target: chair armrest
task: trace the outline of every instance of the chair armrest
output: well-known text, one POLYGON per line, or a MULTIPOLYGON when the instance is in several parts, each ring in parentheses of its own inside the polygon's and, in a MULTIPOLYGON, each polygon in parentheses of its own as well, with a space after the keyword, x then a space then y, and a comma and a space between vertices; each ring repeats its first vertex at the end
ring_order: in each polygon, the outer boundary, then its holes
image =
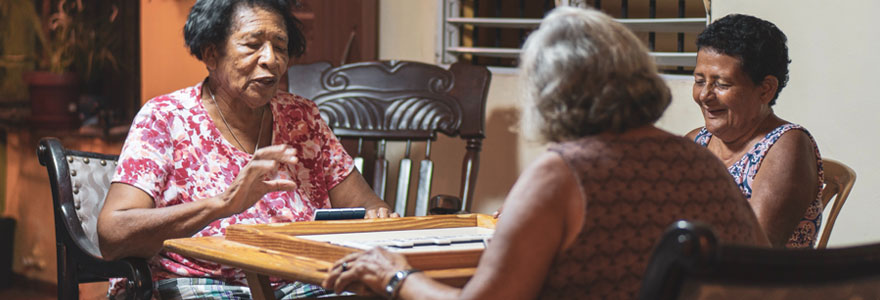
POLYGON ((129 264, 131 268, 130 277, 127 277, 126 288, 128 292, 126 296, 127 299, 151 299, 152 295, 153 285, 150 271, 146 260, 142 258, 126 258, 121 261, 129 264))
POLYGON ((428 210, 428 215, 436 215, 453 214, 468 213, 461 209, 462 204, 462 200, 458 197, 449 195, 437 195, 432 197, 429 201, 428 210))

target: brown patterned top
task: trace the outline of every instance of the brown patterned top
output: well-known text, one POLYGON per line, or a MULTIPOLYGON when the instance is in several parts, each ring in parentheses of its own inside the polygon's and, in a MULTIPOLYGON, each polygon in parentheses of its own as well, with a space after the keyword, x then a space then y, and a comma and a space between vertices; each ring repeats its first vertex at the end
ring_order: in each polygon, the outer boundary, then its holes
POLYGON ((751 244, 757 243, 761 237, 756 217, 720 161, 707 150, 684 138, 672 136, 637 138, 599 135, 551 146, 550 151, 558 153, 573 171, 581 186, 586 205, 584 225, 576 239, 569 248, 557 255, 539 295, 540 299, 635 299, 640 288, 642 277, 655 244, 666 227, 680 219, 697 220, 711 225, 721 239, 727 242, 751 244))

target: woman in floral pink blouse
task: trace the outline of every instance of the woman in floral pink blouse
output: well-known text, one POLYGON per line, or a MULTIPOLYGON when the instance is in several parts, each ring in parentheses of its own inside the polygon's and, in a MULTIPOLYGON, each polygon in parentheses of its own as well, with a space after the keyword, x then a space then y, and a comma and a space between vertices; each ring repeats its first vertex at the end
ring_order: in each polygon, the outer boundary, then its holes
MULTIPOLYGON (((250 297, 243 273, 239 270, 161 250, 163 241, 171 238, 224 235, 228 225, 309 221, 315 209, 335 207, 366 207, 369 217, 389 217, 389 207, 374 194, 353 165, 352 160, 321 118, 316 105, 309 100, 278 90, 279 80, 287 69, 290 55, 301 55, 305 48, 300 22, 291 15, 288 1, 199 1, 192 8, 184 29, 185 42, 193 55, 205 63, 209 76, 203 82, 153 99, 146 103, 134 120, 120 157, 118 167, 98 222, 101 252, 108 260, 131 256, 148 257, 159 298, 250 297)), ((322 294, 323 290, 305 284, 274 281, 278 298, 322 294)))

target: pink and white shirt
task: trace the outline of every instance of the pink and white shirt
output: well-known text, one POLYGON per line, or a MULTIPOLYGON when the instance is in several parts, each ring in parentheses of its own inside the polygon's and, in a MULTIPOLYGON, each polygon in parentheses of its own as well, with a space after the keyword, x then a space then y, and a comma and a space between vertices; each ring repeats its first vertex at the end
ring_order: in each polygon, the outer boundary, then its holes
MULTIPOLYGON (((142 190, 152 197, 157 208, 197 201, 223 193, 253 156, 239 150, 223 137, 210 118, 201 101, 201 83, 194 86, 152 99, 144 105, 134 120, 122 151, 113 181, 132 185, 142 190)), ((297 185, 296 190, 268 193, 252 207, 236 215, 216 220, 193 236, 224 236, 227 227, 233 224, 255 224, 310 221, 315 209, 330 207, 329 190, 346 178, 353 169, 353 161, 321 117, 316 104, 304 98, 280 91, 271 101, 271 110, 273 117, 272 144, 288 144, 297 149, 298 164, 280 166, 276 177, 293 180, 297 185)), ((209 277, 223 280, 227 283, 245 285, 245 277, 241 270, 214 263, 198 260, 163 250, 149 261, 153 281, 177 277, 209 277)))

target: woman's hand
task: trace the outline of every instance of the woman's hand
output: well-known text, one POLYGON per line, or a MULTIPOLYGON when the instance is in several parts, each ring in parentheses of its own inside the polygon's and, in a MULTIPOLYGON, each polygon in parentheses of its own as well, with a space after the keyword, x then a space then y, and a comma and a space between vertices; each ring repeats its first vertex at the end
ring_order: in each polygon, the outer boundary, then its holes
POLYGON ((222 216, 225 217, 239 213, 251 207, 267 193, 285 190, 293 190, 298 186, 292 180, 282 179, 267 179, 273 177, 281 164, 298 164, 297 150, 290 146, 286 145, 275 145, 259 149, 255 153, 253 158, 241 171, 226 191, 220 196, 222 216))
POLYGON ((368 208, 366 211, 365 219, 382 218, 387 218, 391 217, 396 218, 401 216, 395 212, 391 212, 389 208, 384 206, 377 206, 379 207, 368 208))
POLYGON ((403 255, 391 252, 381 247, 377 247, 368 251, 355 253, 349 255, 337 261, 322 284, 325 289, 332 290, 338 294, 346 290, 355 292, 359 294, 363 294, 367 291, 380 295, 385 295, 385 287, 389 280, 397 271, 411 269, 411 267, 408 263, 403 255))

